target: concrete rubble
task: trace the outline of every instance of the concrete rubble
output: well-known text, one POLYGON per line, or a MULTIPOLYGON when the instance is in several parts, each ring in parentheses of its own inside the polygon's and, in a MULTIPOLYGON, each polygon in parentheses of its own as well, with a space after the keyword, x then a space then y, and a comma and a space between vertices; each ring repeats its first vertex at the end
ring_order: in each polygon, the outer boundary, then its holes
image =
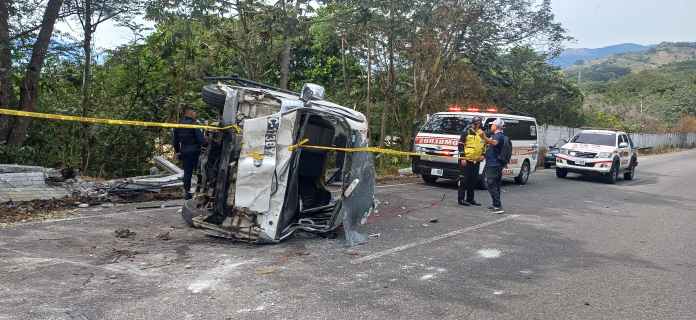
MULTIPOLYGON (((0 203, 18 203, 39 200, 55 200, 67 198, 72 198, 84 203, 95 204, 107 202, 119 202, 132 200, 148 193, 178 193, 183 185, 183 170, 163 157, 159 156, 153 159, 158 166, 164 169, 165 173, 99 182, 82 179, 75 169, 56 169, 34 166, 12 165, 0 164, 0 203)), ((151 172, 159 172, 159 170, 151 170, 151 172)))

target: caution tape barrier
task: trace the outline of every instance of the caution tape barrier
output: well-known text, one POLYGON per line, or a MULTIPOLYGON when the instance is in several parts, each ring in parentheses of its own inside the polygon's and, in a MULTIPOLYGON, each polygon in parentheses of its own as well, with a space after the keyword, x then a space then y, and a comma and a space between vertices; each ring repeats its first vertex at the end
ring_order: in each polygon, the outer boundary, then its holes
POLYGON ((219 127, 206 125, 188 124, 166 123, 141 121, 109 119, 97 118, 46 113, 32 112, 8 109, 0 109, 0 115, 4 115, 20 117, 36 118, 54 120, 71 121, 76 122, 100 124, 111 125, 123 125, 149 127, 178 128, 213 130, 217 131, 233 129, 238 133, 241 133, 241 129, 236 125, 232 125, 223 127, 219 127))
MULTIPOLYGON (((238 125, 233 125, 222 127, 203 125, 168 123, 128 120, 108 119, 45 113, 32 112, 0 108, 0 115, 56 120, 111 125, 123 125, 149 127, 176 128, 184 128, 210 130, 219 131, 233 129, 238 133, 241 133, 241 129, 238 125)), ((364 152, 406 157, 415 156, 423 156, 424 154, 420 153, 373 147, 366 147, 348 148, 307 145, 308 139, 304 139, 300 143, 290 146, 288 150, 293 151, 299 148, 351 153, 360 152, 364 152)), ((264 157, 259 154, 250 154, 251 157, 261 159, 264 157)))

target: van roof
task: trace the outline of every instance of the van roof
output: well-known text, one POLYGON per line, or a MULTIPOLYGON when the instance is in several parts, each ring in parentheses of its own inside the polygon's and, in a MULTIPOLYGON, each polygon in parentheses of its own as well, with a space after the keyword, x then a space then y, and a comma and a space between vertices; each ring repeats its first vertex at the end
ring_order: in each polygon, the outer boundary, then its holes
POLYGON ((439 112, 434 115, 457 115, 476 116, 480 116, 484 118, 501 118, 499 117, 517 120, 525 120, 537 122, 535 121, 537 120, 533 117, 524 116, 508 114, 498 113, 474 112, 439 112))

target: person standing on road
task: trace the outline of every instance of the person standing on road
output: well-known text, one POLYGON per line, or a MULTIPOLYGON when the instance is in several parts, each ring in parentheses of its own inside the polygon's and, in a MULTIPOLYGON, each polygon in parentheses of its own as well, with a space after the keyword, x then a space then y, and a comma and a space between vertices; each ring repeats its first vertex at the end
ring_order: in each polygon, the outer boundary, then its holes
MULTIPOLYGON (((186 200, 191 199, 192 195, 190 191, 193 172, 198 164, 201 148, 205 141, 202 130, 198 129, 184 128, 175 128, 173 131, 173 144, 177 156, 183 163, 184 174, 183 179, 183 187, 186 200)), ((183 124, 197 124, 196 118, 197 114, 195 110, 188 106, 184 108, 184 113, 180 123, 183 124)))
POLYGON ((460 138, 459 146, 460 166, 462 173, 459 178, 458 185, 458 204, 465 206, 481 206, 481 204, 475 201, 474 192, 479 180, 480 163, 484 158, 483 154, 485 149, 485 144, 481 135, 483 134, 482 125, 482 118, 479 116, 475 116, 472 121, 460 138))
POLYGON ((489 138, 483 133, 480 135, 484 140, 486 144, 490 145, 485 152, 485 159, 486 161, 484 170, 486 177, 487 188, 492 199, 492 205, 488 208, 492 214, 493 213, 501 214, 505 212, 502 208, 501 197, 502 170, 507 164, 502 162, 500 158, 506 143, 507 137, 504 135, 503 130, 505 124, 503 120, 499 118, 492 122, 491 127, 492 136, 489 138))

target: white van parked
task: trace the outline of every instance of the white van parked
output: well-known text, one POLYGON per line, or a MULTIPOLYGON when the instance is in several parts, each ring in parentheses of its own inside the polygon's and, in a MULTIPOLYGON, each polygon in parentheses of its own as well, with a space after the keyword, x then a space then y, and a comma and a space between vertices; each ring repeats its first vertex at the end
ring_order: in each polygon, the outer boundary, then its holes
MULTIPOLYGON (((502 118, 505 122, 504 132, 511 140, 513 147, 513 154, 510 162, 503 171, 503 178, 513 179, 517 184, 526 184, 531 173, 536 170, 539 146, 537 134, 537 123, 535 118, 531 117, 508 114, 500 114, 490 108, 483 112, 475 108, 468 108, 464 112, 455 107, 446 112, 433 114, 420 129, 415 138, 414 151, 421 154, 421 156, 412 157, 412 169, 415 174, 420 174, 426 183, 433 183, 440 179, 458 179, 461 170, 458 165, 458 145, 460 136, 468 126, 475 115, 483 118, 484 130, 489 129, 491 122, 498 118, 502 118)), ((481 181, 485 179, 483 175, 485 160, 480 167, 481 181)))

